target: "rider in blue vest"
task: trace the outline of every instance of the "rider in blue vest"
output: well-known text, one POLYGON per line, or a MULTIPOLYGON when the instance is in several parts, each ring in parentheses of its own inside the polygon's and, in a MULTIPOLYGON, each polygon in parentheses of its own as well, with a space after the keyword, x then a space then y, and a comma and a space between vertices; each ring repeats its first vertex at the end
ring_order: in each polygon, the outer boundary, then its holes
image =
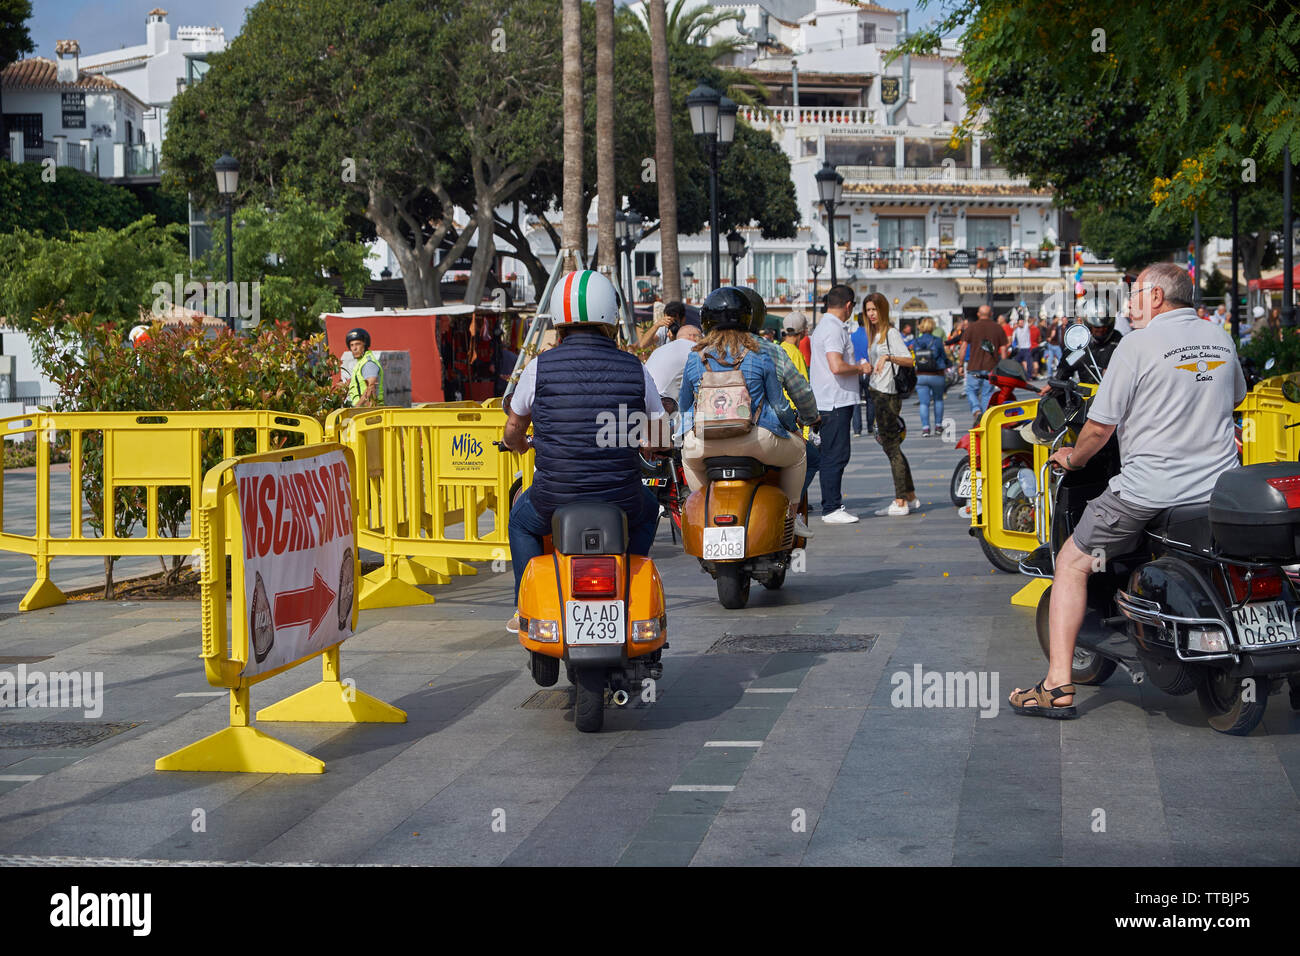
MULTIPOLYGON (((516 499, 509 516, 509 534, 516 600, 523 571, 532 558, 540 555, 556 508, 587 499, 617 504, 628 516, 629 552, 647 557, 658 526, 659 508, 654 494, 641 483, 636 424, 641 421, 643 434, 665 412, 654 380, 639 359, 616 346, 619 299, 612 283, 598 272, 583 270, 568 273, 559 280, 549 305, 560 344, 542 353, 523 370, 509 401, 503 444, 519 453, 528 449, 527 429, 532 423, 535 466, 533 484, 516 499)), ((517 633, 517 614, 506 627, 517 633)))

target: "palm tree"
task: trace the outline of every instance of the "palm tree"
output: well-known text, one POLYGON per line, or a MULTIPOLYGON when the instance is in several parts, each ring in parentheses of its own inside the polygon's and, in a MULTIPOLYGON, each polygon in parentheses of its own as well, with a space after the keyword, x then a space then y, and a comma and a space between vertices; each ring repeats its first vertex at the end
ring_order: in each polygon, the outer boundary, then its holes
POLYGON ((596 24, 596 149, 598 213, 598 238, 597 243, 598 265, 611 268, 611 276, 617 273, 617 253, 615 243, 615 216, 617 193, 615 181, 614 64, 615 31, 614 22, 614 0, 595 0, 596 24))
POLYGON ((584 252, 583 189, 583 83, 581 57, 581 0, 562 0, 563 58, 563 142, 564 153, 563 174, 563 247, 568 250, 584 252))
POLYGON ((682 296, 678 242, 675 174, 672 125, 673 107, 669 82, 667 30, 665 0, 649 0, 648 13, 651 40, 655 122, 655 166, 660 224, 663 293, 666 300, 680 300, 682 296))
MULTIPOLYGON (((696 46, 708 45, 708 35, 712 30, 732 19, 739 24, 743 23, 744 15, 741 11, 716 11, 707 4, 696 6, 688 11, 684 9, 688 0, 676 0, 670 13, 666 13, 665 33, 669 50, 689 45, 696 46)), ((737 37, 716 42, 710 45, 719 58, 742 50, 746 42, 737 37)), ((653 23, 648 27, 639 17, 635 21, 641 29, 653 31, 653 23)), ((646 12, 652 19, 655 2, 651 2, 646 12)))

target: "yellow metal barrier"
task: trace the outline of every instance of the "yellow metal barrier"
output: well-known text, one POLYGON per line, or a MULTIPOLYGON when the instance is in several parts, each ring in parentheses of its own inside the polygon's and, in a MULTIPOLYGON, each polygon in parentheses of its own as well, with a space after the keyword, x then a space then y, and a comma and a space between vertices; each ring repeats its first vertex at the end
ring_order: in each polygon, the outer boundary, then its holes
MULTIPOLYGON (((259 720, 322 722, 406 722, 405 712, 363 693, 341 680, 339 644, 267 671, 250 675, 243 674, 251 657, 250 612, 246 598, 244 529, 241 524, 234 467, 242 463, 300 461, 340 451, 348 458, 349 474, 357 474, 351 451, 336 444, 317 444, 307 447, 225 460, 204 475, 196 522, 203 555, 201 570, 202 640, 201 656, 210 685, 230 689, 230 726, 155 761, 156 771, 211 771, 277 773, 322 773, 325 763, 251 726, 250 687, 315 657, 322 657, 323 681, 256 713, 259 720), (227 615, 226 557, 231 563, 230 588, 231 613, 227 615)), ((356 482, 352 482, 352 628, 357 620, 356 594, 360 568, 355 538, 357 507, 356 482)))
POLYGON ((187 536, 179 533, 187 510, 193 525, 193 510, 202 488, 204 454, 216 455, 215 440, 220 437, 220 458, 234 457, 242 449, 264 453, 275 447, 319 443, 323 437, 320 423, 313 418, 264 410, 255 411, 190 411, 34 413, 0 420, 0 438, 35 433, 37 442, 35 534, 24 534, 3 528, 3 443, 0 439, 0 549, 31 555, 36 561, 36 580, 18 606, 24 611, 63 604, 67 598, 50 579, 50 561, 57 556, 187 556, 195 553, 200 543, 193 526, 187 536), (50 472, 50 442, 66 442, 71 454, 68 534, 57 533, 51 529, 53 501, 50 472), (82 502, 91 475, 101 478, 102 498, 94 512, 102 524, 98 534, 87 533, 87 511, 82 502), (143 520, 146 535, 118 535, 119 522, 128 523, 143 520))
MULTIPOLYGON (((1032 421, 1037 411, 1037 399, 994 406, 985 412, 978 427, 971 430, 970 456, 971 462, 971 524, 990 544, 1004 549, 1029 552, 1038 547, 1037 535, 1032 529, 1025 531, 1006 527, 1007 514, 1002 462, 1005 455, 1003 426, 1019 427, 1032 421)), ((1035 444, 1033 449, 1035 476, 1049 457, 1046 446, 1035 444)))
POLYGON ((1242 415, 1242 460, 1245 465, 1272 462, 1300 462, 1300 405, 1286 400, 1282 393, 1282 383, 1297 376, 1295 372, 1292 376, 1278 376, 1261 381, 1246 397, 1237 409, 1242 415))
POLYGON ((326 423, 355 454, 359 489, 358 541, 361 547, 383 554, 384 565, 362 578, 361 609, 433 603, 434 598, 420 589, 419 585, 449 583, 450 575, 478 573, 467 561, 504 561, 510 559, 507 522, 512 486, 527 487, 532 481, 533 456, 502 452, 492 444, 504 434, 505 414, 500 407, 455 404, 413 409, 373 409, 364 414, 332 415, 326 423), (481 530, 479 521, 491 510, 493 527, 481 530))

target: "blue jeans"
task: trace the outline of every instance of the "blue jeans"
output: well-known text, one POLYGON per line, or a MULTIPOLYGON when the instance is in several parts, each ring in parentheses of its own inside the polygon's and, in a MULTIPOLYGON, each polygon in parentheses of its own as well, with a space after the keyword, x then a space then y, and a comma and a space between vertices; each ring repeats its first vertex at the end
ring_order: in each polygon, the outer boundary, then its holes
POLYGON ((981 414, 986 410, 993 394, 993 387, 990 381, 976 377, 973 373, 968 371, 965 375, 965 392, 972 415, 981 414))
POLYGON ((851 456, 850 430, 852 406, 844 406, 821 414, 823 424, 820 431, 822 442, 820 450, 820 469, 821 511, 824 516, 842 508, 841 486, 843 473, 851 456))
MULTIPOLYGON (((516 606, 523 572, 530 560, 544 554, 543 537, 551 532, 550 523, 543 520, 531 503, 531 487, 521 493, 510 511, 508 529, 516 606)), ((629 515, 628 534, 629 553, 648 557, 656 532, 659 518, 657 500, 652 492, 642 486, 643 502, 641 521, 634 520, 635 516, 629 515)))
POLYGON ((1046 349, 1048 372, 1049 377, 1054 377, 1056 369, 1062 357, 1062 350, 1061 346, 1052 344, 1047 344, 1046 349))
POLYGON ((806 470, 802 493, 806 494, 821 465, 821 449, 810 440, 806 444, 806 470))
POLYGON ((853 406, 852 419, 852 429, 854 434, 862 434, 864 423, 868 432, 874 429, 874 409, 873 400, 868 386, 869 376, 859 375, 859 385, 861 400, 853 406), (865 416, 862 408, 865 402, 865 416))
POLYGON ((944 394, 946 387, 946 382, 943 374, 918 374, 916 390, 920 403, 920 416, 923 429, 930 429, 930 405, 932 398, 934 403, 934 422, 936 430, 942 427, 944 406, 944 394))

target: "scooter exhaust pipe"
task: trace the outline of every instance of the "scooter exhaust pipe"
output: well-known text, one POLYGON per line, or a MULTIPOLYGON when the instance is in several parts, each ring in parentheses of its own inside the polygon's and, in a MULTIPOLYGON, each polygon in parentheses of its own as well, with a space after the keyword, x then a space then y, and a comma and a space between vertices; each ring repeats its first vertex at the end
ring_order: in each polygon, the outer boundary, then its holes
POLYGON ((614 704, 619 707, 623 707, 628 703, 629 697, 627 691, 623 689, 620 689, 613 692, 611 696, 611 699, 614 704))

